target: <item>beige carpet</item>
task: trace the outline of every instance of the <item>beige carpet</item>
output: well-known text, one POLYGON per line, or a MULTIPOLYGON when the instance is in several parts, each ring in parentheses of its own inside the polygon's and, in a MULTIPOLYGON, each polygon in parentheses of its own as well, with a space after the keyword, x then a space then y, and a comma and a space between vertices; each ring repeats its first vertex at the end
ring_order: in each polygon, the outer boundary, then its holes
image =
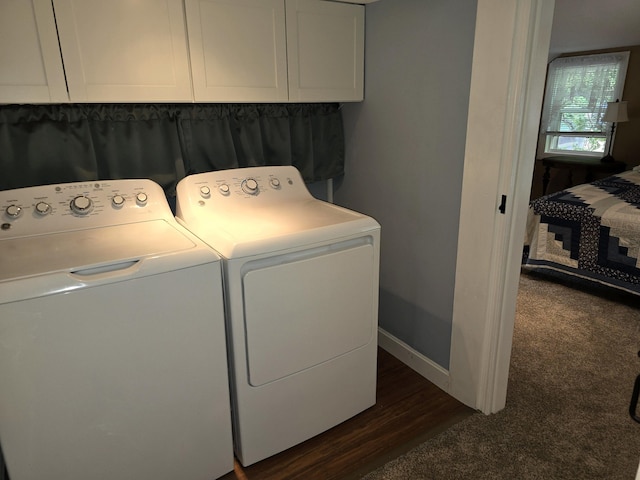
POLYGON ((640 373, 640 298, 610 290, 583 285, 570 289, 561 277, 549 282, 549 277, 535 274, 522 274, 520 284, 506 409, 494 415, 475 414, 399 458, 364 476, 365 480, 476 479, 498 479, 521 480, 531 479, 630 480, 634 479, 640 458, 640 425, 629 418, 629 403, 635 377, 640 373))

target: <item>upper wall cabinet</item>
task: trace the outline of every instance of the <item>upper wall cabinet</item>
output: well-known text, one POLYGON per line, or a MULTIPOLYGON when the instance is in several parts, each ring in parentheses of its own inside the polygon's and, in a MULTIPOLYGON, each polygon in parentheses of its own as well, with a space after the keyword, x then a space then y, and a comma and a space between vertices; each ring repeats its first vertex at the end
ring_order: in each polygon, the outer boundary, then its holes
POLYGON ((61 49, 71 102, 173 102, 192 101, 191 81, 182 0, 53 0, 61 49))
POLYGON ((50 0, 1 0, 0 5, 0 35, 2 39, 0 43, 0 103, 38 103, 67 102, 68 100, 63 67, 57 40, 53 10, 50 0))
POLYGON ((364 50, 364 6, 320 0, 55 0, 0 0, 0 103, 121 102, 336 102, 359 101, 363 100, 364 50))
POLYGON ((195 101, 248 102, 286 102, 359 101, 363 99, 364 55, 364 6, 316 0, 186 0, 187 19, 195 101))
POLYGON ((334 101, 363 101, 364 67, 364 6, 325 1, 309 0, 286 0, 287 40, 289 95, 290 101, 303 102, 323 101, 328 98, 334 101))
POLYGON ((284 0, 185 0, 195 101, 279 102, 288 101, 285 20, 284 0))

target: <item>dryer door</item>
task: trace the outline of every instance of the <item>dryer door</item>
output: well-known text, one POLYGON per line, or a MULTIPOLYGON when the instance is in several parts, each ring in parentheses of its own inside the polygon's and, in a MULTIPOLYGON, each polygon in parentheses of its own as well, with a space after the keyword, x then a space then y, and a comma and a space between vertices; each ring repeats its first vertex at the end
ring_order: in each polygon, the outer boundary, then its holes
POLYGON ((274 257, 246 264, 243 280, 245 314, 246 345, 249 381, 252 386, 259 386, 313 367, 366 345, 376 339, 377 316, 377 277, 375 249, 369 237, 362 237, 354 241, 274 257))

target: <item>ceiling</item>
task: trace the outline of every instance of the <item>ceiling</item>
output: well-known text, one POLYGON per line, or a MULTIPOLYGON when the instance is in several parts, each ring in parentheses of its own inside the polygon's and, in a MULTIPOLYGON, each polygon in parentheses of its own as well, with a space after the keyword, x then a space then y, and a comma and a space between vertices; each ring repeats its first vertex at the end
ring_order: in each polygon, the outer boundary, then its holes
POLYGON ((561 53, 566 53, 640 45, 640 0, 556 0, 550 50, 550 59, 554 58, 561 53))

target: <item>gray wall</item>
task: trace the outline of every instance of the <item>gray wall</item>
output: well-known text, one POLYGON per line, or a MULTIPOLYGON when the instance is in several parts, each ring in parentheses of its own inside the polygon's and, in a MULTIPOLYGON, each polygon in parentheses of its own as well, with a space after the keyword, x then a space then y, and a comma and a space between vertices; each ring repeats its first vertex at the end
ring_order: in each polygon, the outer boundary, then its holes
POLYGON ((363 103, 343 105, 346 142, 346 175, 336 183, 335 203, 374 216, 382 226, 379 324, 382 328, 446 369, 449 363, 458 227, 476 9, 477 0, 382 0, 366 6, 365 99, 363 103))

